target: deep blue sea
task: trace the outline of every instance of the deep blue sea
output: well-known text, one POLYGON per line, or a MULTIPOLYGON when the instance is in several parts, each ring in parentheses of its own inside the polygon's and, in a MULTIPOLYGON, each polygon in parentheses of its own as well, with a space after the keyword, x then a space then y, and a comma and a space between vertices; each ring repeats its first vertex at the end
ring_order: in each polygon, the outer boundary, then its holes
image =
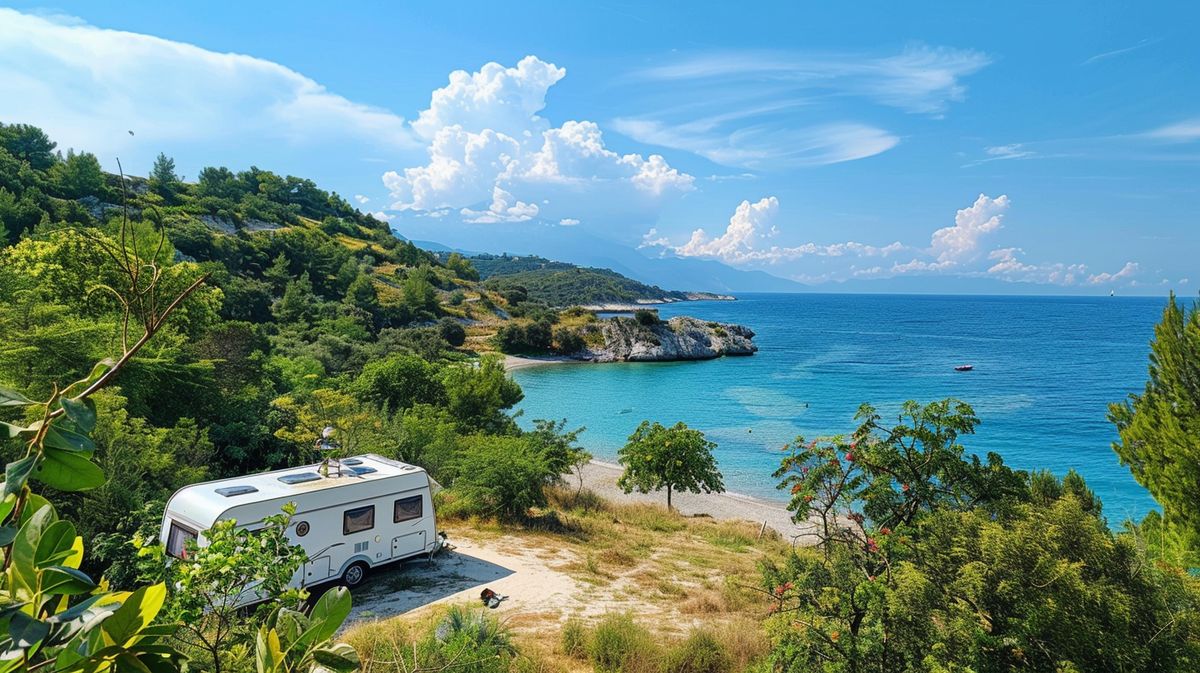
POLYGON ((782 499, 770 475, 780 462, 782 446, 799 435, 807 437, 850 432, 858 404, 869 401, 886 414, 908 398, 924 402, 953 396, 972 404, 981 420, 976 434, 962 439, 968 451, 982 455, 995 450, 1014 468, 1046 468, 1060 474, 1071 468, 1079 471, 1102 499, 1111 524, 1143 515, 1156 504, 1118 461, 1110 446, 1117 434, 1106 418, 1106 406, 1142 389, 1147 373, 1149 344, 1165 298, 749 294, 733 302, 691 302, 660 307, 663 318, 679 314, 742 324, 756 330, 757 355, 698 362, 544 366, 518 370, 513 374, 524 390, 522 423, 528 425, 535 419, 563 419, 587 429, 580 439, 598 458, 611 460, 641 420, 684 421, 718 443, 717 456, 729 490, 763 498, 782 499), (972 363, 975 371, 955 372, 954 365, 972 363))

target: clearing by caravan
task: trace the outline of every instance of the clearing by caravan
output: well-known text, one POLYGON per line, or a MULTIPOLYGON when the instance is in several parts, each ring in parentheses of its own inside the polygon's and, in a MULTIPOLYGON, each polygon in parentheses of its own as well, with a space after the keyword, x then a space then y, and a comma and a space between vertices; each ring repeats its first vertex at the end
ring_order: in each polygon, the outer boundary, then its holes
POLYGON ((219 520, 235 519, 239 526, 252 530, 262 526, 264 517, 279 514, 284 504, 294 502, 297 508, 287 533, 292 543, 302 546, 309 558, 292 579, 292 587, 309 586, 339 579, 351 588, 361 583, 370 568, 434 552, 443 544, 436 532, 432 496, 438 486, 422 468, 366 453, 329 466, 325 477, 319 464, 189 485, 174 493, 167 505, 159 536, 169 555, 182 559, 189 541, 204 547, 204 532, 219 520))

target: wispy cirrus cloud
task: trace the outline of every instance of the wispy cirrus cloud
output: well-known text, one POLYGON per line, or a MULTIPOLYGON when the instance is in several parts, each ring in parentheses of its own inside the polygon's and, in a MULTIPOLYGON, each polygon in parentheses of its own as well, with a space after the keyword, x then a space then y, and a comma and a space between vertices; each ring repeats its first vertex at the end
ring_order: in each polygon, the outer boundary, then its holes
POLYGON ((1192 145, 1200 141, 1200 117, 1191 117, 1144 130, 1106 135, 1050 139, 984 146, 980 156, 962 165, 967 168, 995 161, 1023 159, 1062 159, 1060 158, 1141 161, 1193 161, 1200 160, 1194 153, 1192 145))
POLYGON ((665 104, 642 113, 621 116, 613 121, 614 129, 640 142, 692 152, 721 165, 754 169, 822 165, 866 158, 890 150, 900 142, 900 136, 875 124, 859 121, 859 117, 874 110, 889 109, 936 118, 944 115, 952 103, 965 99, 966 87, 963 80, 992 61, 981 52, 916 45, 887 56, 847 53, 765 52, 716 53, 687 57, 636 71, 628 79, 629 86, 651 87, 665 104))
POLYGON ((1161 41, 1158 39, 1145 38, 1132 45, 1113 49, 1098 53, 1084 60, 1080 65, 1088 66, 1101 61, 1133 52, 1161 41))
POLYGON ((1141 138, 1168 143, 1190 143, 1200 140, 1200 116, 1188 119, 1158 127, 1140 134, 1141 138))

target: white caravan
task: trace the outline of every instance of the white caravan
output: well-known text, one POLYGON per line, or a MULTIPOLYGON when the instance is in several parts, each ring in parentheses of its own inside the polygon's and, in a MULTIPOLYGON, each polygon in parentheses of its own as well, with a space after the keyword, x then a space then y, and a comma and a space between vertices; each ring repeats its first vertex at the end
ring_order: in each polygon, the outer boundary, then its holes
POLYGON ((303 547, 309 559, 291 580, 292 587, 308 586, 339 579, 351 588, 361 583, 370 568, 434 552, 441 544, 436 532, 432 496, 440 487, 422 468, 370 454, 340 460, 340 475, 336 461, 329 465, 324 477, 318 464, 195 484, 180 489, 168 501, 159 537, 169 555, 181 558, 189 541, 205 546, 204 532, 219 520, 235 519, 239 526, 252 530, 263 527, 264 517, 280 514, 284 504, 294 502, 297 508, 287 533, 290 541, 303 547))

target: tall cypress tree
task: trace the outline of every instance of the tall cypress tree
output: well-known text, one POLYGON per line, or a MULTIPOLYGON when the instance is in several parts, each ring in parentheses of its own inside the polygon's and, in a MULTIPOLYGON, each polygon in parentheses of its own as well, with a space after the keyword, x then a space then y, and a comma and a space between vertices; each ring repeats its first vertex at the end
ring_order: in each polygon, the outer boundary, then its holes
MULTIPOLYGON (((1147 488, 1163 509, 1162 519, 1153 514, 1146 523, 1165 524, 1164 534, 1193 552, 1200 551, 1200 303, 1194 304, 1190 312, 1172 294, 1151 344, 1149 377, 1143 393, 1131 395, 1127 401, 1110 405, 1109 420, 1116 425, 1121 439, 1112 445, 1123 464, 1127 465, 1138 482, 1147 488)), ((1192 558, 1190 564, 1195 565, 1200 558, 1192 558)))

